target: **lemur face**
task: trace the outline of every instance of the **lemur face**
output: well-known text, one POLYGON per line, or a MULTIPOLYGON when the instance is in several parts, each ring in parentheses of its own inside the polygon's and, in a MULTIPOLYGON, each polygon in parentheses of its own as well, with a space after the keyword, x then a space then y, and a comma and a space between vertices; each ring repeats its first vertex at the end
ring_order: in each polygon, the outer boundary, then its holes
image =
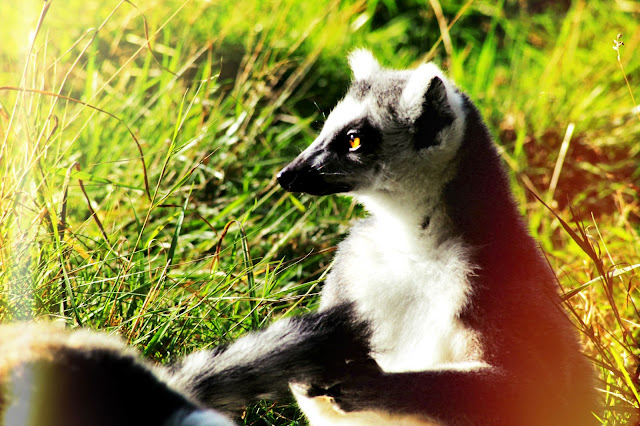
POLYGON ((409 72, 383 69, 368 51, 359 50, 350 55, 350 62, 354 75, 354 80, 346 96, 331 112, 320 134, 310 146, 277 175, 282 187, 288 191, 322 195, 337 193, 369 193, 379 191, 393 192, 396 185, 406 176, 437 177, 443 173, 454 156, 462 138, 464 119, 461 104, 461 96, 434 65, 427 64, 409 72))

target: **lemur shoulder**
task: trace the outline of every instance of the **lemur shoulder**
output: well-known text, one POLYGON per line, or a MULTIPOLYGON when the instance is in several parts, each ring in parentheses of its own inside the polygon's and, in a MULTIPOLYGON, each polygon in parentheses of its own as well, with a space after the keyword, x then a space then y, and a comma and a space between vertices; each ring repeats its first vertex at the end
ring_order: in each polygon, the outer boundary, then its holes
POLYGON ((521 218, 497 151, 477 108, 433 63, 410 70, 384 69, 368 51, 358 50, 349 57, 354 79, 344 99, 332 111, 315 141, 277 175, 281 186, 288 191, 322 195, 341 193, 353 196, 365 206, 370 215, 356 224, 340 246, 324 286, 319 311, 310 315, 280 320, 262 332, 248 335, 227 348, 192 355, 176 368, 175 381, 197 400, 222 409, 237 408, 256 398, 283 396, 290 386, 302 410, 313 425, 431 424, 580 425, 594 423, 594 383, 592 367, 580 351, 577 333, 562 311, 554 276, 521 218))

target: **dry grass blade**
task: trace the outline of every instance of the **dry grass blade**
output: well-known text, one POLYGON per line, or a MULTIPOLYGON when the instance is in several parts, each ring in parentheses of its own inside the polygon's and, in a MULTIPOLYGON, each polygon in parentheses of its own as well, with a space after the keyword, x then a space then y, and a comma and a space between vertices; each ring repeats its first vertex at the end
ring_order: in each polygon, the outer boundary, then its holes
POLYGON ((624 78, 627 87, 631 98, 634 105, 634 110, 639 120, 640 120, 640 110, 635 100, 634 94, 621 61, 621 57, 620 53, 621 47, 625 44, 622 40, 622 34, 618 34, 616 38, 613 42, 614 43, 613 48, 617 54, 617 61, 624 78))

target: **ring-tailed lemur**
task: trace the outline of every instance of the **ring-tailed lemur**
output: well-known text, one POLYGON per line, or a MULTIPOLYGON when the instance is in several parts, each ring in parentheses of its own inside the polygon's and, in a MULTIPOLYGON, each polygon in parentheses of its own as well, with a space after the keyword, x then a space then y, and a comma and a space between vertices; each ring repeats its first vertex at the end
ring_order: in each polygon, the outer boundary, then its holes
POLYGON ((232 426, 232 422, 220 414, 201 407, 177 390, 170 388, 163 378, 166 374, 158 367, 142 362, 135 350, 126 347, 119 339, 98 333, 85 330, 69 332, 41 324, 0 325, 0 426, 85 426, 146 425, 169 426, 232 426))
POLYGON ((175 369, 174 384, 209 406, 229 410, 261 397, 279 397, 290 387, 311 425, 422 425, 426 424, 533 425, 585 425, 593 422, 594 385, 591 364, 581 355, 577 335, 560 306, 554 276, 521 219, 495 146, 475 106, 432 63, 404 71, 383 69, 369 52, 360 49, 349 57, 354 79, 346 97, 333 109, 317 139, 277 176, 284 190, 320 195, 348 193, 362 202, 371 215, 357 223, 340 246, 323 289, 319 311, 311 315, 281 320, 262 332, 245 336, 229 347, 190 355, 175 369))

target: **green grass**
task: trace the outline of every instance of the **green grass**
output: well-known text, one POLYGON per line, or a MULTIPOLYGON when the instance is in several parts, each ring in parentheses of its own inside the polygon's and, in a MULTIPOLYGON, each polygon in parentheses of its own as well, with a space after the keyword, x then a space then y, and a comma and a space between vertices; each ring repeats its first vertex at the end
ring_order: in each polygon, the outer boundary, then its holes
MULTIPOLYGON (((40 26, 42 3, 34 0, 1 5, 0 96, 0 321, 48 317, 68 324, 118 332, 150 358, 164 362, 198 349, 218 345, 281 317, 313 309, 335 245, 362 210, 347 198, 294 196, 278 189, 274 173, 313 139, 327 113, 344 92, 350 77, 344 55, 354 47, 366 45, 388 66, 405 67, 433 57, 477 103, 499 143, 524 214, 557 273, 575 324, 583 331, 588 355, 596 362, 606 406, 598 415, 606 425, 629 424, 629 416, 640 409, 638 282, 640 258, 640 140, 640 117, 632 96, 640 100, 639 7, 631 2, 581 1, 535 10, 522 9, 523 2, 448 1, 439 17, 426 1, 308 2, 241 0, 234 2, 47 2, 40 26), (623 33, 620 64, 612 47, 617 33, 623 33), (446 27, 460 13, 442 44, 438 17, 446 27), (524 187, 528 187, 558 213, 557 218, 524 187), (583 229, 572 236, 562 224, 583 229)), ((297 424, 302 416, 285 400, 284 405, 259 404, 246 410, 245 423, 297 424)))

